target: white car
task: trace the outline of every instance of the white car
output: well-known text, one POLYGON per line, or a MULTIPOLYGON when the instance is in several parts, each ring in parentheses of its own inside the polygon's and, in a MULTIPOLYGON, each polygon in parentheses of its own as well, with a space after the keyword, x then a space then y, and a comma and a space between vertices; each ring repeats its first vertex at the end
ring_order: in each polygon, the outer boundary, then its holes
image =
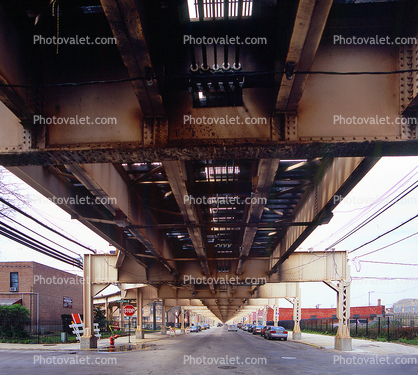
POLYGON ((238 328, 236 324, 231 324, 233 325, 228 325, 228 332, 231 331, 236 331, 237 333, 238 329, 238 328))
POLYGON ((285 329, 284 327, 278 326, 268 326, 264 334, 264 338, 269 340, 274 339, 278 339, 282 340, 287 341, 288 333, 285 329))

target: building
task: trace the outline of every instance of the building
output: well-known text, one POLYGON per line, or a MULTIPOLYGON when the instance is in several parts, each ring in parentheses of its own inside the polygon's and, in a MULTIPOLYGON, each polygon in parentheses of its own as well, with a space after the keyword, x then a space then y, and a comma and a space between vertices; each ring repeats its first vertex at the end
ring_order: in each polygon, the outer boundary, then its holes
POLYGON ((394 303, 393 308, 393 312, 394 316, 401 315, 405 316, 407 315, 414 316, 418 315, 418 299, 414 299, 411 298, 407 299, 403 299, 398 301, 394 303))
POLYGON ((36 327, 39 322, 40 325, 51 324, 60 324, 61 320, 61 314, 79 313, 83 312, 82 300, 83 290, 83 278, 73 274, 66 272, 34 262, 0 262, 0 304, 11 304, 20 303, 31 311, 31 323, 32 327, 36 327))
MULTIPOLYGON (((385 306, 380 304, 376 306, 366 306, 350 307, 350 317, 355 319, 358 318, 367 318, 372 319, 378 317, 385 317, 385 306)), ((301 319, 336 319, 336 308, 301 308, 301 319)), ((279 307, 279 321, 293 320, 293 308, 285 308, 279 307)), ((267 321, 274 321, 274 310, 269 307, 267 314, 267 321)), ((263 310, 258 310, 258 320, 261 321, 263 314, 263 310)), ((257 321, 257 313, 253 312, 252 317, 253 321, 257 321)))

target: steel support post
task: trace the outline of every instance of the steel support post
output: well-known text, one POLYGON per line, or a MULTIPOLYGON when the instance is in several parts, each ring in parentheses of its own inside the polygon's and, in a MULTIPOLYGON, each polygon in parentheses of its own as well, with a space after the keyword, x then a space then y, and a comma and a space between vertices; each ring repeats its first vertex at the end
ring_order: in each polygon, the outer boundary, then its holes
POLYGON ((350 336, 350 327, 349 323, 350 313, 350 283, 346 281, 342 281, 338 284, 337 297, 337 317, 339 322, 338 329, 335 339, 335 349, 340 350, 352 350, 352 340, 350 336))
POLYGON ((265 326, 267 321, 268 306, 265 306, 263 310, 263 316, 262 325, 265 326))
POLYGON ((274 308, 274 316, 273 318, 274 322, 274 326, 276 326, 278 325, 279 317, 279 300, 280 299, 276 298, 274 308))
POLYGON ((136 339, 143 339, 144 337, 144 333, 142 328, 143 324, 142 325, 143 319, 143 311, 142 313, 143 305, 143 299, 142 292, 140 288, 136 289, 137 309, 137 326, 135 334, 136 339))
POLYGON ((162 300, 162 313, 161 311, 162 316, 161 333, 162 335, 166 335, 167 331, 166 326, 166 311, 165 300, 162 300))
POLYGON ((301 339, 300 321, 301 319, 301 309, 300 296, 299 296, 293 299, 293 310, 294 326, 292 336, 293 340, 297 340, 301 339))
POLYGON ((185 333, 184 317, 185 313, 184 315, 184 308, 185 307, 181 306, 181 333, 185 333))
POLYGON ((80 339, 80 349, 86 349, 97 348, 97 338, 94 334, 93 315, 93 287, 91 278, 92 270, 92 259, 91 255, 84 255, 84 273, 83 296, 83 308, 84 330, 83 336, 80 339))

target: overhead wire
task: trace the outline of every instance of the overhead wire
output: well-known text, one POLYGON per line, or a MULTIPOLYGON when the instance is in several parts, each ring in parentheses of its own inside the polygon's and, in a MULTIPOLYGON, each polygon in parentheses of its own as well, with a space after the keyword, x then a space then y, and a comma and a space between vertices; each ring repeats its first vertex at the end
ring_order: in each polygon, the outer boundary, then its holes
POLYGON ((0 212, 0 216, 1 215, 5 217, 9 220, 19 225, 44 239, 45 239, 62 248, 79 256, 80 254, 70 249, 69 249, 62 245, 49 239, 46 237, 38 233, 15 220, 4 214, 5 213, 0 212))
POLYGON ((10 226, 0 221, 0 234, 12 240, 35 250, 43 254, 64 262, 79 268, 83 268, 80 260, 73 258, 50 247, 10 226))
POLYGON ((382 214, 395 204, 405 197, 405 196, 409 194, 418 187, 418 181, 416 181, 389 202, 383 206, 361 223, 354 228, 340 239, 336 241, 325 249, 329 249, 335 246, 349 237, 382 214))
MULTIPOLYGON (((101 80, 78 82, 73 82, 57 83, 37 85, 28 85, 8 84, 0 83, 0 87, 21 88, 28 88, 26 89, 38 88, 69 87, 90 85, 99 84, 111 84, 129 82, 140 80, 149 81, 149 77, 139 76, 113 80, 101 80)), ((382 71, 350 71, 346 72, 330 71, 312 71, 308 70, 304 71, 295 71, 291 73, 294 75, 340 75, 344 76, 367 75, 388 75, 410 73, 418 72, 418 69, 403 69, 405 70, 382 71)), ((223 74, 215 73, 211 74, 210 77, 227 77, 232 75, 235 76, 248 76, 271 75, 271 74, 278 75, 285 75, 286 71, 254 71, 250 72, 243 72, 221 73, 223 74)), ((164 77, 165 80, 170 79, 197 77, 205 77, 209 75, 185 74, 183 75, 176 75, 168 77, 164 77)))
POLYGON ((67 240, 72 242, 94 253, 96 253, 96 251, 82 244, 75 240, 70 238, 54 229, 50 227, 38 220, 32 216, 21 210, 17 207, 9 202, 0 197, 0 202, 1 202, 12 208, 19 213, 32 220, 43 227, 64 238, 67 240))
POLYGON ((363 247, 367 245, 396 230, 410 222, 418 217, 418 215, 416 215, 406 221, 386 232, 369 241, 354 249, 349 251, 349 253, 351 253, 358 250, 363 247))
POLYGON ((395 184, 378 198, 374 203, 368 206, 361 208, 364 210, 344 225, 335 232, 328 237, 315 244, 312 248, 315 248, 342 232, 347 228, 351 226, 358 221, 367 214, 372 211, 373 207, 381 203, 386 199, 387 199, 395 192, 404 186, 412 179, 418 174, 418 166, 415 167, 399 181, 395 184))

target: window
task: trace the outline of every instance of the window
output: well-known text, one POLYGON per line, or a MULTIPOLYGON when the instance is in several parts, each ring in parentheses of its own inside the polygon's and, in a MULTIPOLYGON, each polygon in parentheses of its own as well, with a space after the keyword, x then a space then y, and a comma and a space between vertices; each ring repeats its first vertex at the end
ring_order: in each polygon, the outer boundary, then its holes
MULTIPOLYGON (((225 10, 225 0, 187 0, 188 4, 188 8, 190 21, 199 21, 199 2, 203 3, 202 4, 203 14, 203 20, 221 19, 225 18, 224 10, 225 10)), ((238 18, 239 6, 239 0, 229 0, 228 5, 227 13, 228 18, 238 18)), ((242 0, 242 18, 248 18, 252 16, 253 4, 253 0, 242 0)))
POLYGON ((18 290, 18 272, 11 272, 10 275, 10 292, 17 292, 18 290))

